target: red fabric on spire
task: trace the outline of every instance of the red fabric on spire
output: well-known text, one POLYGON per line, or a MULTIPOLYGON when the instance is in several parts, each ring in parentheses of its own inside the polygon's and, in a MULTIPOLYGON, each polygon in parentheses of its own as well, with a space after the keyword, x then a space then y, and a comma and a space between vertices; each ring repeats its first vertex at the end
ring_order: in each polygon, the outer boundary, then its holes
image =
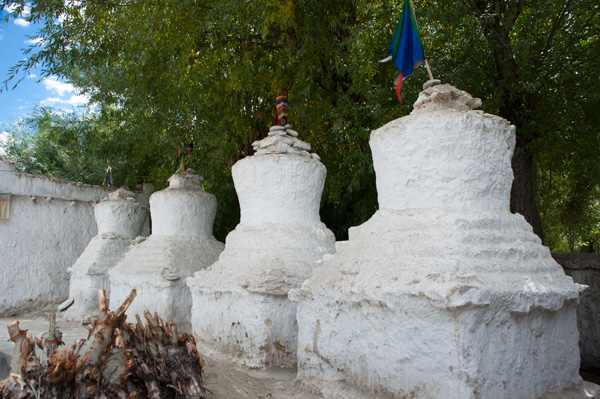
POLYGON ((402 104, 401 90, 403 77, 402 73, 400 70, 399 76, 396 81, 396 90, 398 101, 402 104))

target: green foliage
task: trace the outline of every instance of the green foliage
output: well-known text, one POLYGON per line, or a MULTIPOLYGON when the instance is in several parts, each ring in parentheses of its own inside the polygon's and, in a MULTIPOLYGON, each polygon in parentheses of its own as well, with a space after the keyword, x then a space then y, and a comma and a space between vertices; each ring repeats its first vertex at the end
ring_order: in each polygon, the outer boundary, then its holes
POLYGON ((109 164, 113 171, 113 181, 115 185, 126 185, 129 181, 133 187, 139 182, 156 180, 154 165, 160 162, 161 152, 155 137, 149 142, 145 142, 142 137, 129 135, 127 124, 117 119, 119 112, 112 112, 106 107, 102 113, 91 112, 82 114, 56 112, 48 107, 37 107, 33 114, 21 122, 12 133, 13 139, 8 148, 6 157, 15 163, 18 168, 26 173, 41 174, 56 178, 65 179, 91 184, 105 184, 105 172, 109 164))
MULTIPOLYGON (((482 99, 485 111, 505 117, 517 126, 517 147, 514 155, 529 164, 533 178, 529 183, 536 200, 544 233, 544 243, 556 251, 577 251, 585 249, 585 242, 594 237, 592 232, 600 226, 598 198, 600 165, 597 161, 600 151, 599 119, 597 111, 600 101, 600 4, 592 0, 536 1, 465 0, 454 2, 439 1, 422 3, 426 13, 421 15, 426 22, 424 29, 432 33, 424 39, 430 51, 431 63, 443 81, 448 81, 482 99), (439 29, 440 24, 453 29, 439 29)), ((513 186, 512 198, 528 196, 518 187, 513 186)), ((532 207, 528 209, 518 209, 535 226, 527 214, 536 211, 532 207)), ((513 159, 515 179, 522 177, 513 159)), ((596 235, 596 251, 599 246, 596 235)))
MULTIPOLYGON (((329 173, 322 202, 322 220, 343 240, 349 227, 366 221, 377 208, 374 172, 368 142, 370 131, 409 112, 427 74, 420 68, 403 84, 404 105, 397 105, 392 84, 398 73, 391 63, 378 64, 385 56, 400 13, 400 5, 381 0, 220 0, 80 1, 45 0, 32 2, 30 20, 44 24, 39 34, 42 40, 31 48, 26 59, 12 70, 15 76, 34 65, 42 65, 45 75, 60 75, 92 97, 101 113, 80 118, 33 115, 36 125, 29 125, 41 138, 31 137, 39 172, 80 180, 83 175, 102 177, 107 160, 122 179, 153 180, 162 188, 172 171, 173 152, 185 139, 195 142, 195 151, 186 164, 204 176, 206 189, 218 195, 219 207, 214 231, 221 240, 239 221, 239 211, 231 176, 231 165, 251 152, 251 143, 265 136, 271 123, 275 96, 286 86, 290 93, 290 122, 321 157, 329 173)), ((513 196, 536 197, 548 245, 562 250, 567 242, 585 241, 589 230, 598 227, 598 120, 600 12, 597 0, 460 0, 414 1, 426 54, 437 77, 482 98, 485 110, 505 117, 518 127, 517 154, 523 156, 525 171, 534 175, 527 192, 513 191, 513 196)), ((2 0, 2 7, 15 6, 15 17, 25 0, 2 0)), ((515 167, 515 177, 523 179, 522 170, 515 167)), ((535 214, 535 208, 518 211, 535 214)))
POLYGON ((600 248, 600 166, 598 160, 600 149, 600 138, 598 131, 600 120, 597 110, 600 104, 597 97, 580 103, 577 98, 571 99, 570 121, 562 117, 554 118, 555 125, 544 141, 538 144, 537 158, 539 167, 536 182, 541 215, 546 228, 546 244, 558 252, 584 252, 589 251, 598 252, 600 248))

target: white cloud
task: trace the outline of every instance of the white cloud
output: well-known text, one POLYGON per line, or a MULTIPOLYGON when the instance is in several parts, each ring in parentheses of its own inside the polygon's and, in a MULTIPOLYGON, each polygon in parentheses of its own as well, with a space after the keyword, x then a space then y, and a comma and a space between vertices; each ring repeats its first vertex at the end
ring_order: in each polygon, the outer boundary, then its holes
POLYGON ((89 97, 85 95, 76 95, 74 94, 67 98, 53 97, 49 97, 42 101, 41 102, 42 105, 62 105, 79 106, 87 104, 89 101, 89 97))
POLYGON ((26 44, 29 45, 37 45, 43 42, 43 39, 39 37, 36 37, 34 38, 29 39, 23 42, 26 44))
MULTIPOLYGON (((10 14, 11 14, 16 11, 16 9, 20 6, 16 3, 12 3, 4 8, 4 10, 10 14)), ((22 16, 29 16, 31 12, 31 5, 27 4, 25 4, 20 14, 22 16)))
POLYGON ((4 30, 0 29, 0 39, 1 41, 4 37, 4 30))
MULTIPOLYGON (((16 18, 14 21, 15 24, 21 27, 28 27, 31 23, 23 18, 25 18, 29 16, 31 12, 31 6, 26 4, 23 8, 19 15, 19 18, 16 18)), ((16 10, 17 6, 16 4, 12 4, 8 6, 3 9, 9 13, 13 13, 16 10)))
POLYGON ((17 4, 13 3, 14 4, 10 4, 5 7, 4 10, 9 13, 13 13, 17 7, 17 4))
POLYGON ((66 94, 75 92, 75 88, 72 84, 64 82, 60 82, 56 76, 50 76, 52 77, 42 79, 42 82, 47 90, 55 93, 61 97, 66 94))
POLYGON ((14 22, 15 24, 21 27, 28 27, 30 24, 30 22, 25 20, 26 19, 20 18, 18 18, 14 20, 14 22))
POLYGON ((42 82, 47 90, 53 93, 54 95, 47 98, 40 103, 43 105, 47 105, 58 106, 63 105, 78 106, 87 104, 89 101, 89 96, 80 94, 78 94, 76 89, 71 83, 61 82, 55 77, 50 77, 42 79, 42 82))

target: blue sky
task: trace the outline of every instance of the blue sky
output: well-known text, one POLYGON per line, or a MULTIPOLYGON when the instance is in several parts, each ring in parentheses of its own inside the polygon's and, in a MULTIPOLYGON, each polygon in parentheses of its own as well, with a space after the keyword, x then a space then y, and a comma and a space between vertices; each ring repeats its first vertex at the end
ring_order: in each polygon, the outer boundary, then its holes
MULTIPOLYGON (((33 71, 31 75, 22 81, 15 89, 10 90, 16 81, 10 83, 8 90, 0 91, 0 132, 6 130, 21 118, 27 116, 33 109, 38 104, 51 106, 57 110, 70 110, 87 102, 87 98, 78 95, 72 86, 54 77, 43 78, 38 84, 40 77, 39 71, 33 71)), ((25 57, 21 49, 29 47, 29 40, 36 35, 38 27, 20 18, 7 21, 9 22, 0 21, 0 83, 4 89, 3 82, 9 77, 9 68, 25 57)), ((0 18, 4 18, 7 11, 3 11, 0 18)))

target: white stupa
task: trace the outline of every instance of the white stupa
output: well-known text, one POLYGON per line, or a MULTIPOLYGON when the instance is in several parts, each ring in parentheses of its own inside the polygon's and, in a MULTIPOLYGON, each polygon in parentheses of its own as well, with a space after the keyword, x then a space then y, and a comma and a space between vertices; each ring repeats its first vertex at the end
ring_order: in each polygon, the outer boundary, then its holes
POLYGON ((190 330, 191 295, 184 279, 216 261, 224 246, 211 235, 217 206, 215 196, 202 190, 200 183, 202 179, 191 168, 186 171, 175 174, 169 179, 170 185, 167 189, 154 193, 150 198, 150 203, 152 222, 152 233, 148 239, 134 247, 110 273, 111 290, 110 303, 111 308, 117 308, 135 287, 137 295, 127 313, 129 321, 134 321, 136 314, 143 315, 144 309, 157 314, 166 321, 174 321, 182 331, 190 330))
POLYGON ((94 237, 72 267, 67 270, 71 273, 69 293, 69 299, 64 306, 71 304, 64 314, 68 320, 81 320, 98 313, 98 289, 104 289, 110 296, 109 270, 119 262, 130 248, 136 238, 143 235, 144 229, 148 219, 148 209, 134 200, 135 194, 123 188, 121 188, 109 194, 107 199, 96 204, 94 208, 94 214, 98 230, 98 234, 94 237))
POLYGON ((213 356, 224 356, 252 367, 262 367, 276 365, 296 367, 296 306, 286 298, 290 289, 299 288, 304 281, 312 276, 314 264, 325 255, 334 251, 335 235, 320 221, 319 212, 320 200, 324 185, 326 170, 316 154, 310 154, 310 145, 296 138, 298 134, 288 125, 272 127, 268 137, 253 144, 257 154, 238 161, 233 167, 232 173, 241 208, 240 224, 227 236, 225 250, 214 265, 198 272, 187 280, 193 295, 192 321, 194 334, 202 351, 213 356))
POLYGON ((521 215, 508 212, 512 178, 511 159, 515 143, 515 128, 502 118, 473 110, 482 103, 461 90, 434 81, 422 92, 411 115, 393 121, 372 132, 370 141, 376 173, 379 209, 369 221, 349 231, 349 241, 337 245, 337 251, 302 288, 289 294, 298 305, 298 378, 321 389, 327 397, 360 397, 358 391, 379 397, 443 399, 508 398, 538 398, 548 390, 579 384, 579 357, 576 309, 580 287, 567 277, 521 215), (341 396, 330 395, 348 384, 354 387, 341 396))

